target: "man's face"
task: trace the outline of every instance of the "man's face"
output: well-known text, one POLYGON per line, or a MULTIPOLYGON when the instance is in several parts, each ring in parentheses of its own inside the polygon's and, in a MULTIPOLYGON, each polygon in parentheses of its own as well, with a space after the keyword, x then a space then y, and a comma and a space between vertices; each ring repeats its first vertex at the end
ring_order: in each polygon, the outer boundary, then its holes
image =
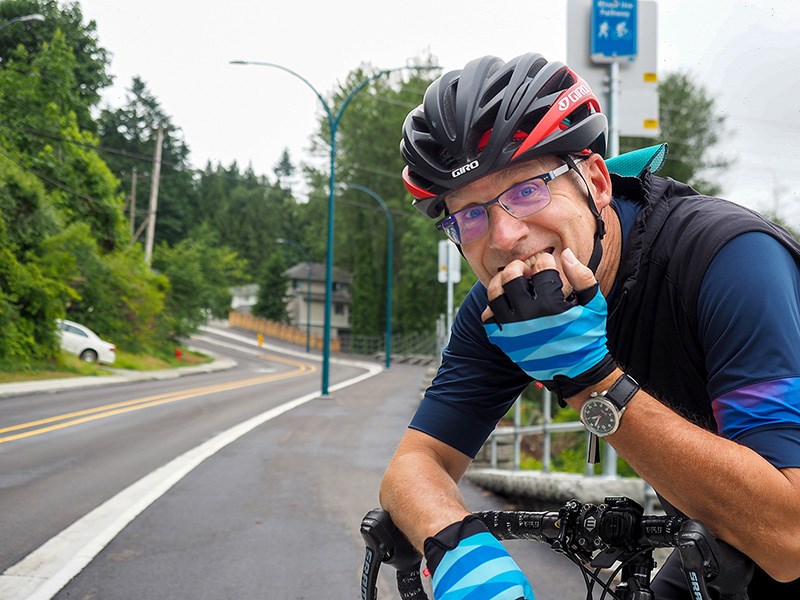
MULTIPOLYGON (((548 183, 552 201, 544 208, 529 217, 515 218, 496 203, 488 208, 489 227, 487 233, 479 239, 462 244, 462 251, 474 272, 485 286, 511 261, 517 259, 533 264, 537 256, 547 252, 555 258, 556 266, 564 279, 560 256, 564 248, 570 248, 581 262, 587 264, 593 250, 596 221, 588 206, 585 188, 576 186, 572 175, 566 174, 548 183)), ((564 162, 554 157, 545 157, 493 173, 471 183, 449 196, 446 201, 451 213, 473 204, 487 202, 517 183, 552 170, 564 162)), ((600 210, 607 203, 607 199, 594 197, 600 210)), ((590 168, 600 157, 593 156, 586 160, 590 168)))

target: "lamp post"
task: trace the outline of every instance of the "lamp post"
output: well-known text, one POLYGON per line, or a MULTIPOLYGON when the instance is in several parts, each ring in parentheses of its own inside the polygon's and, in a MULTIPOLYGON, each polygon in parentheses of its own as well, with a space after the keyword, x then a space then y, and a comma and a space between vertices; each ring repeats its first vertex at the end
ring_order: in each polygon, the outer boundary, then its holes
POLYGON ((387 205, 379 195, 368 187, 356 184, 346 184, 346 187, 364 192, 371 196, 380 206, 387 218, 388 232, 387 242, 386 305, 385 362, 386 368, 390 368, 391 362, 391 330, 392 308, 393 252, 393 220, 387 205))
POLYGON ((321 396, 328 396, 329 384, 330 356, 331 314, 333 282, 334 226, 335 202, 335 170, 336 136, 339 124, 345 110, 355 95, 375 80, 392 72, 406 69, 427 70, 438 68, 433 66, 427 67, 400 67, 382 70, 363 80, 353 89, 343 101, 338 111, 335 115, 328 103, 319 91, 305 78, 298 73, 284 66, 269 62, 237 60, 232 60, 229 64, 262 66, 275 68, 286 72, 299 79, 312 90, 322 105, 328 120, 330 135, 330 167, 328 208, 326 268, 323 345, 321 396))
POLYGON ((0 31, 11 25, 15 23, 21 22, 34 21, 44 21, 45 17, 43 15, 36 13, 38 14, 33 14, 16 17, 0 25, 0 31))
POLYGON ((278 238, 275 242, 285 245, 291 245, 299 249, 303 255, 306 261, 306 352, 310 352, 310 333, 311 311, 311 277, 312 267, 309 253, 306 248, 293 240, 285 238, 278 238))

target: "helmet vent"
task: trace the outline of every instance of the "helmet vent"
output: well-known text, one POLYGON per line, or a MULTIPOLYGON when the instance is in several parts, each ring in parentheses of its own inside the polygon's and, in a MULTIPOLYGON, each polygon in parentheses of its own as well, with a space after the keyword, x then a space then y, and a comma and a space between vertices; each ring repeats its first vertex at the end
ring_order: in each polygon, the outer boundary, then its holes
POLYGON ((440 146, 437 144, 426 145, 428 146, 430 155, 435 157, 441 168, 446 170, 459 165, 456 165, 457 161, 445 148, 440 146))
POLYGON ((565 90, 572 86, 575 82, 574 77, 570 74, 568 70, 564 69, 556 73, 546 82, 541 87, 537 96, 542 97, 565 90))
POLYGON ((431 131, 428 125, 427 119, 425 119, 423 114, 415 114, 412 116, 413 122, 413 127, 415 131, 430 134, 431 131))
POLYGON ((455 120, 455 109, 457 98, 457 89, 458 85, 457 80, 452 84, 447 86, 442 97, 442 109, 440 113, 443 120, 444 131, 448 132, 448 136, 452 139, 454 130, 455 132, 457 127, 455 120))
POLYGON ((507 87, 513 75, 513 72, 506 70, 501 77, 500 77, 486 89, 480 100, 479 105, 482 109, 507 87))
POLYGON ((548 64, 548 61, 542 57, 539 57, 530 67, 527 73, 527 77, 531 78, 535 77, 538 72, 548 64))

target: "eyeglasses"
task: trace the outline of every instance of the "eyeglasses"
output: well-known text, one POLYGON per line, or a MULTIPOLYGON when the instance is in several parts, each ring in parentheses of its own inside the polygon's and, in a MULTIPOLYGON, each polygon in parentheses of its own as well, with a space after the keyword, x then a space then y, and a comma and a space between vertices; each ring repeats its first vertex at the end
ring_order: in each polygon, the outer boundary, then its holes
POLYGON ((565 164, 547 173, 524 180, 512 186, 493 199, 484 203, 472 204, 445 217, 436 223, 436 228, 445 232, 449 239, 459 245, 474 241, 484 236, 489 230, 488 208, 496 203, 510 215, 516 218, 522 218, 533 215, 546 207, 552 201, 548 183, 571 169, 571 165, 565 164))

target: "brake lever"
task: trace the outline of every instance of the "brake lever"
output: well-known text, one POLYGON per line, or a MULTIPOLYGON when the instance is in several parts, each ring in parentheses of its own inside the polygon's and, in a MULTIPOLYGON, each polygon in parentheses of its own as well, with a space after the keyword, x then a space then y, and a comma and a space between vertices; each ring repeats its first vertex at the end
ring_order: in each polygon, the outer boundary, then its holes
POLYGON ((362 520, 361 533, 366 544, 366 548, 361 585, 361 600, 375 600, 377 596, 377 578, 381 563, 390 564, 397 569, 399 578, 402 573, 418 577, 419 566, 421 562, 421 556, 405 536, 392 521, 389 515, 385 510, 378 508, 368 512, 362 520))
POLYGON ((750 559, 728 544, 715 538, 703 524, 694 520, 688 520, 682 525, 678 536, 679 542, 678 551, 690 589, 696 598, 710 599, 708 588, 715 589, 723 599, 727 596, 743 599, 747 598, 746 588, 754 572, 754 565, 750 559))

